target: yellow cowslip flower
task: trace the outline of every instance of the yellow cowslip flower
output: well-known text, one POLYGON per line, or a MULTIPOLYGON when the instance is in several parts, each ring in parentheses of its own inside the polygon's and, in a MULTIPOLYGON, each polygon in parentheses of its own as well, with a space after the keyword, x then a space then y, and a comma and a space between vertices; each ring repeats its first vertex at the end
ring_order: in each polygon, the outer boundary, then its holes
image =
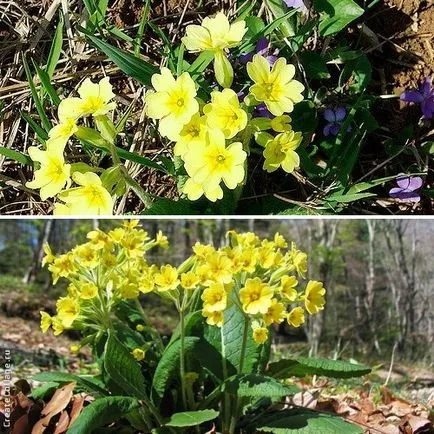
POLYGON ((161 230, 159 230, 156 236, 156 237, 155 241, 158 246, 164 249, 168 247, 169 245, 169 244, 167 236, 164 235, 161 230))
POLYGON ((80 265, 91 269, 96 268, 99 264, 99 255, 97 250, 92 247, 91 243, 87 243, 78 246, 73 249, 73 253, 76 257, 77 260, 80 265))
POLYGON ((252 232, 240 233, 236 232, 232 230, 227 232, 227 236, 231 237, 232 242, 239 245, 247 247, 248 246, 252 246, 254 247, 260 244, 260 240, 258 236, 252 232))
POLYGON ((286 307, 275 298, 271 299, 271 304, 267 312, 263 315, 264 323, 268 326, 274 323, 276 324, 280 324, 285 318, 286 313, 285 308, 286 307))
POLYGON ((235 189, 239 183, 243 181, 245 172, 244 165, 247 154, 242 148, 242 144, 238 142, 233 143, 226 147, 224 134, 218 130, 210 130, 208 134, 208 144, 200 150, 190 150, 184 155, 185 169, 194 182, 200 184, 207 190, 210 185, 214 189, 222 180, 229 189, 235 189))
POLYGON ((116 256, 107 251, 103 251, 100 261, 101 266, 109 270, 111 270, 115 268, 117 264, 117 260, 116 256))
POLYGON ((214 18, 207 17, 202 21, 202 25, 189 25, 186 29, 186 36, 181 39, 188 51, 192 52, 211 51, 214 55, 214 69, 217 82, 222 86, 227 88, 231 87, 233 79, 233 69, 226 55, 225 51, 239 45, 247 30, 244 20, 231 24, 223 12, 218 12, 214 18))
POLYGON ((55 285, 60 277, 64 277, 66 278, 77 271, 77 268, 75 263, 73 253, 67 253, 56 258, 53 263, 49 265, 48 269, 52 273, 53 277, 53 282, 55 285))
POLYGON ((103 186, 101 180, 98 175, 92 172, 81 173, 76 171, 72 176, 75 183, 80 186, 65 190, 58 195, 58 198, 66 204, 55 203, 54 215, 112 215, 113 211, 113 200, 109 192, 103 186))
POLYGON ((87 235, 87 237, 90 241, 94 249, 95 249, 99 250, 110 246, 111 242, 109 236, 104 232, 99 229, 96 230, 92 231, 90 231, 87 235))
POLYGON ((291 250, 289 254, 289 258, 298 274, 303 278, 304 278, 307 272, 307 254, 298 250, 297 249, 295 243, 292 242, 291 246, 291 250))
POLYGON ((139 293, 139 285, 136 276, 132 276, 131 273, 127 278, 123 279, 119 286, 119 291, 122 298, 129 299, 135 299, 138 297, 139 293))
POLYGON ((253 338, 255 342, 256 343, 260 345, 260 344, 264 344, 268 339, 269 333, 267 328, 263 327, 257 327, 253 329, 253 338))
POLYGON ((63 153, 66 142, 62 139, 49 139, 46 143, 46 150, 42 150, 36 147, 30 147, 28 151, 30 158, 34 161, 40 163, 40 167, 34 171, 34 180, 26 183, 26 186, 32 189, 40 189, 40 196, 43 201, 50 197, 54 197, 64 188, 70 184, 70 176, 71 164, 65 164, 63 153))
POLYGON ((173 290, 177 288, 180 282, 178 278, 178 273, 176 268, 170 265, 165 265, 160 268, 160 272, 155 275, 154 278, 155 284, 159 287, 156 289, 160 292, 168 291, 169 290, 173 290))
POLYGON ((43 268, 46 264, 50 264, 54 262, 55 258, 55 257, 48 243, 44 243, 43 248, 43 250, 45 254, 44 259, 43 257, 42 262, 41 264, 43 268))
POLYGON ((94 284, 89 282, 85 282, 80 284, 80 298, 87 300, 92 299, 97 296, 98 292, 98 287, 94 284))
POLYGON ((105 115, 116 107, 116 102, 110 102, 115 96, 112 90, 112 85, 111 85, 108 77, 105 77, 97 83, 93 83, 89 78, 86 78, 79 88, 78 92, 80 96, 80 101, 76 101, 78 108, 73 107, 74 103, 72 103, 70 108, 73 113, 75 109, 82 116, 92 115, 93 117, 105 115))
POLYGON ((196 242, 192 247, 192 249, 197 258, 201 260, 206 260, 208 256, 214 253, 216 249, 212 246, 208 244, 201 244, 200 242, 196 242))
POLYGON ((288 244, 283 236, 278 231, 274 236, 274 243, 277 248, 279 248, 286 249, 288 246, 288 244))
POLYGON ((154 279, 150 276, 146 276, 139 280, 138 286, 138 290, 144 294, 149 293, 153 291, 155 286, 154 279))
POLYGON ((57 317, 53 317, 52 320, 52 325, 54 337, 59 335, 63 332, 65 328, 63 325, 62 321, 57 317))
POLYGON ((312 315, 317 313, 324 308, 325 302, 324 296, 327 290, 323 286, 323 282, 313 281, 309 281, 307 285, 304 298, 305 300, 305 306, 307 311, 312 315))
POLYGON ((298 293, 295 288, 298 284, 298 282, 295 276, 284 276, 281 278, 280 289, 281 295, 286 299, 291 302, 291 301, 295 301, 297 299, 298 293))
POLYGON ((194 272, 190 271, 189 272, 181 274, 180 278, 181 284, 181 286, 185 289, 192 289, 196 288, 199 284, 200 283, 200 279, 194 272))
POLYGON ((273 289, 265 283, 262 282, 260 278, 250 278, 245 281, 245 286, 240 290, 239 295, 242 306, 245 313, 253 315, 260 313, 265 315, 271 305, 271 301, 273 297, 274 293, 273 289))
POLYGON ((144 360, 145 356, 145 352, 143 349, 139 348, 135 348, 132 352, 131 354, 132 354, 136 361, 140 361, 144 360))
POLYGON ((57 301, 56 305, 58 313, 57 314, 58 319, 60 320, 64 328, 69 328, 78 316, 80 311, 79 303, 74 299, 70 297, 62 297, 57 301))
POLYGON ((290 132, 281 133, 274 137, 270 136, 269 140, 267 140, 263 154, 265 160, 263 166, 264 170, 270 173, 275 171, 280 167, 288 173, 292 173, 300 164, 300 156, 295 152, 302 140, 302 134, 299 132, 288 131, 290 132))
POLYGON ((145 98, 147 115, 153 119, 159 119, 159 130, 162 135, 174 141, 179 140, 179 135, 184 126, 189 123, 191 119, 199 110, 199 105, 195 98, 197 94, 195 83, 187 72, 184 72, 179 78, 175 79, 168 68, 163 67, 160 74, 154 74, 151 79, 154 88, 156 92, 148 93, 145 98))
POLYGON ((261 247, 257 248, 258 263, 261 268, 267 269, 271 268, 274 265, 275 261, 276 253, 273 247, 275 246, 267 245, 262 245, 261 247))
POLYGON ((219 184, 213 185, 210 184, 204 185, 194 182, 192 178, 188 178, 183 187, 182 188, 182 192, 186 195, 189 200, 193 201, 197 200, 201 197, 204 196, 212 202, 214 202, 223 198, 223 191, 219 184))
POLYGON ((205 306, 203 310, 202 309, 202 314, 206 319, 207 324, 214 326, 221 327, 222 327, 224 320, 224 315, 223 311, 209 311, 205 306))
POLYGON ((279 58, 275 64, 270 69, 270 65, 267 59, 259 54, 257 54, 253 57, 253 61, 247 64, 247 70, 250 77, 255 83, 250 89, 251 93, 258 102, 264 102, 270 112, 276 116, 280 116, 286 113, 293 112, 294 104, 303 100, 302 93, 305 87, 298 81, 293 79, 295 72, 295 68, 292 64, 287 64, 285 58, 279 58))
POLYGON ((201 116, 200 113, 196 113, 187 124, 185 124, 179 134, 179 137, 174 147, 174 155, 183 157, 183 156, 190 148, 197 149, 205 145, 206 140, 206 136, 208 129, 205 116, 201 116))
POLYGON ((204 290, 201 297, 204 303, 204 309, 209 312, 222 311, 227 308, 227 291, 223 283, 217 282, 212 284, 204 290))
POLYGON ((52 324, 52 318, 47 312, 41 311, 40 312, 41 319, 40 323, 40 327, 43 333, 46 333, 52 324))
POLYGON ((220 282, 226 284, 230 283, 232 280, 232 261, 224 254, 220 252, 214 252, 207 257, 205 264, 201 266, 203 272, 207 273, 208 281, 215 282, 220 282))
POLYGON ((206 116, 206 121, 209 128, 218 129, 222 131, 226 139, 231 139, 239 132, 245 129, 248 119, 246 111, 241 108, 237 94, 231 89, 224 89, 222 92, 218 91, 213 91, 211 94, 211 103, 204 106, 204 113, 206 116))
POLYGON ((145 252, 145 248, 144 244, 149 238, 145 231, 135 231, 131 232, 126 232, 122 237, 119 242, 124 250, 125 255, 129 258, 138 258, 143 257, 145 252))
POLYGON ((299 327, 305 322, 305 318, 304 311, 302 307, 295 307, 295 308, 291 310, 288 314, 286 318, 288 323, 294 327, 298 328, 299 327))

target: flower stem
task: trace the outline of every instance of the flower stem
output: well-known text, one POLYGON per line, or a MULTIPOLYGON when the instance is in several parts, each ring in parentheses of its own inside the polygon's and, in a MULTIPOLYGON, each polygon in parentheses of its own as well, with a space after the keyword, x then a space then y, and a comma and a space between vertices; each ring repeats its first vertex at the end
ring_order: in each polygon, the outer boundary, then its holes
POLYGON ((181 390, 182 399, 184 410, 188 410, 187 405, 186 387, 185 368, 185 321, 184 311, 181 306, 181 309, 179 310, 180 320, 180 366, 181 390))

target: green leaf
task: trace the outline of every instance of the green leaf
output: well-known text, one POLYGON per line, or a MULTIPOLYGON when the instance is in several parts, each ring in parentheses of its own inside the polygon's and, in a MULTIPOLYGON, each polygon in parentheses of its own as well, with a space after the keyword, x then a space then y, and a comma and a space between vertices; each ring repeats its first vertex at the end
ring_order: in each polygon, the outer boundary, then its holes
POLYGON ((38 95, 29 66, 26 59, 23 54, 22 58, 25 71, 27 79, 33 99, 35 104, 36 109, 41 119, 41 121, 46 132, 48 132, 51 128, 51 124, 46 114, 41 101, 38 95))
POLYGON ((214 57, 214 53, 211 51, 203 51, 196 59, 193 63, 188 69, 187 71, 193 78, 198 76, 202 74, 209 64, 213 61, 214 57))
MULTIPOLYGON (((288 8, 285 3, 281 0, 267 0, 267 4, 275 18, 277 19, 283 16, 288 12, 288 8)), ((285 37, 293 37, 295 33, 296 21, 292 19, 296 16, 292 16, 280 24, 279 29, 285 37)))
POLYGON ((46 69, 47 74, 49 79, 53 78, 52 77, 58 62, 59 61, 62 48, 63 38, 63 26, 64 28, 63 16, 61 13, 59 16, 59 21, 56 28, 55 34, 53 40, 48 57, 46 69))
POLYGON ((104 368, 112 380, 127 393, 141 400, 145 395, 145 380, 141 371, 140 365, 136 361, 127 349, 115 336, 113 332, 109 332, 109 336, 105 348, 104 368))
POLYGON ((93 376, 80 376, 68 373, 60 372, 42 372, 33 376, 33 379, 40 382, 53 382, 62 384, 65 383, 76 382, 78 386, 91 393, 106 395, 109 393, 102 385, 97 382, 93 376))
POLYGON ((119 49, 104 41, 97 38, 86 31, 82 28, 79 29, 85 34, 94 46, 109 57, 121 70, 129 76, 135 79, 141 83, 149 87, 151 86, 151 78, 154 74, 159 72, 159 69, 155 66, 139 58, 128 52, 119 49))
POLYGON ((268 377, 255 374, 250 374, 248 375, 238 375, 227 380, 223 386, 223 391, 230 393, 239 397, 258 398, 266 397, 274 399, 279 399, 286 396, 296 394, 300 389, 294 385, 287 385, 283 384, 271 377, 268 377))
MULTIPOLYGON (((154 402, 159 402, 164 394, 171 381, 179 374, 180 356, 180 339, 167 346, 154 373, 152 387, 152 395, 154 402)), ((193 351, 196 347, 200 339, 197 337, 186 337, 184 341, 185 345, 185 353, 193 351)))
POLYGON ((352 0, 314 0, 314 8, 323 15, 320 22, 320 34, 323 36, 330 36, 346 28, 353 21, 361 16, 365 11, 352 0))
POLYGON ((96 429, 117 421, 133 410, 140 406, 139 402, 135 399, 130 397, 116 396, 111 396, 98 399, 86 407, 84 409, 68 430, 68 434, 90 434, 96 430, 96 429))
POLYGON ((316 358, 299 357, 292 359, 283 359, 273 363, 270 363, 266 373, 270 376, 281 379, 293 376, 302 377, 306 375, 317 375, 335 378, 347 378, 358 377, 369 374, 372 370, 368 367, 363 365, 351 363, 339 360, 335 360, 316 358))
POLYGON ((277 412, 270 414, 262 418, 255 426, 257 432, 280 434, 362 434, 365 430, 355 425, 351 424, 336 416, 322 413, 318 413, 308 409, 302 408, 293 409, 277 412))
POLYGON ((215 419, 219 414, 219 412, 211 409, 205 410, 182 412, 173 414, 165 425, 172 427, 180 427, 199 426, 203 423, 215 419))
POLYGON ((309 132, 313 132, 316 130, 318 122, 317 115, 317 111, 313 102, 309 101, 302 101, 295 105, 293 111, 290 115, 292 119, 292 126, 295 131, 299 131, 305 133, 309 132))
POLYGON ((376 194, 372 193, 352 193, 354 194, 347 192, 349 193, 345 194, 335 193, 331 195, 326 197, 324 200, 328 202, 348 203, 367 198, 376 196, 376 194))
POLYGON ((142 214, 147 215, 196 215, 200 212, 194 208, 192 202, 188 200, 178 199, 177 201, 165 198, 157 198, 150 207, 145 210, 142 214))
MULTIPOLYGON (((239 371, 240 363, 241 350, 245 320, 244 316, 240 311, 237 306, 233 305, 224 312, 224 321, 222 329, 212 326, 205 327, 204 338, 222 354, 222 346, 224 346, 224 352, 226 359, 228 371, 228 375, 234 375, 239 371)), ((261 351, 260 347, 254 342, 251 331, 249 328, 247 336, 247 343, 243 366, 243 373, 251 373, 257 369, 261 351)))
POLYGON ((8 158, 16 161, 24 165, 28 165, 33 166, 33 162, 29 157, 22 153, 2 146, 0 146, 0 155, 2 155, 8 158))
POLYGON ((21 116, 29 125, 36 134, 37 137, 39 141, 43 144, 45 144, 46 140, 49 138, 48 133, 31 118, 29 114, 23 112, 22 111, 21 116))
POLYGON ((51 83, 50 78, 47 72, 42 69, 34 62, 33 63, 35 68, 42 85, 44 90, 46 91, 54 105, 59 105, 61 101, 60 98, 51 83))
POLYGON ((326 60, 319 54, 314 52, 308 51, 303 51, 300 55, 301 62, 305 70, 307 77, 314 79, 326 79, 330 78, 330 74, 328 70, 326 60))

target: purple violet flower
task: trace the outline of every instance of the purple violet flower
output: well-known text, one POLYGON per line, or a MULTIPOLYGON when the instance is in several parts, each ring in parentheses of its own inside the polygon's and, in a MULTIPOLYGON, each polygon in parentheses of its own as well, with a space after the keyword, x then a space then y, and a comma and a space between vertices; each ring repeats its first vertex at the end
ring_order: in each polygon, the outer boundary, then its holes
POLYGON ((253 117, 255 118, 259 117, 263 117, 271 119, 275 118, 274 117, 274 115, 269 111, 264 103, 262 103, 256 107, 253 113, 253 117))
POLYGON ((301 13, 306 14, 308 11, 308 9, 305 4, 303 0, 284 0, 284 2, 288 8, 292 7, 290 8, 298 9, 301 13))
POLYGON ((343 122, 346 116, 346 109, 343 107, 338 107, 334 109, 330 108, 326 109, 323 114, 324 118, 328 123, 323 130, 324 135, 327 136, 332 135, 337 136, 339 132, 343 122))
POLYGON ((402 93, 400 97, 402 101, 415 103, 420 104, 423 115, 425 119, 432 119, 434 115, 434 87, 432 87, 431 79, 427 77, 422 84, 418 90, 407 90, 402 93))
POLYGON ((398 199, 404 202, 414 202, 416 203, 420 201, 420 196, 417 191, 423 186, 423 182, 422 178, 415 176, 399 175, 396 180, 398 186, 391 189, 389 193, 390 197, 393 198, 398 199))
POLYGON ((254 54, 259 54, 263 56, 267 59, 271 66, 277 61, 277 56, 280 51, 276 49, 272 51, 272 48, 267 38, 263 37, 264 38, 259 39, 256 46, 256 50, 252 52, 242 55, 239 58, 240 63, 245 64, 252 61, 254 54))

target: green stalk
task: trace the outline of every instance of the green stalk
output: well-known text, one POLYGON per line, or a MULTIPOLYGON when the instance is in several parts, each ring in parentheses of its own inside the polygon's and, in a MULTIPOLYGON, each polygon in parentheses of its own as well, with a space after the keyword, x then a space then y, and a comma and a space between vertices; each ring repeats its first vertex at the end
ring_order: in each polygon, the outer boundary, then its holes
MULTIPOLYGON (((247 346, 247 341, 249 326, 249 321, 247 317, 245 317, 243 333, 242 341, 242 345, 240 355, 240 361, 238 373, 241 374, 243 373, 245 355, 247 346)), ((229 434, 234 434, 239 417, 241 409, 241 404, 236 396, 234 402, 234 406, 235 410, 231 418, 229 430, 229 434)))
POLYGON ((185 334, 184 311, 182 306, 179 311, 180 319, 180 325, 181 329, 180 334, 180 366, 181 388, 182 401, 184 407, 184 411, 188 411, 187 402, 186 390, 185 367, 185 334))
MULTIPOLYGON (((229 414, 228 414, 230 406, 230 397, 228 393, 224 391, 224 399, 222 404, 223 408, 223 412, 222 429, 223 433, 226 432, 226 428, 229 422, 229 414)), ((227 369, 224 340, 223 327, 220 328, 221 336, 221 346, 222 362, 223 376, 225 382, 228 376, 227 369)))

